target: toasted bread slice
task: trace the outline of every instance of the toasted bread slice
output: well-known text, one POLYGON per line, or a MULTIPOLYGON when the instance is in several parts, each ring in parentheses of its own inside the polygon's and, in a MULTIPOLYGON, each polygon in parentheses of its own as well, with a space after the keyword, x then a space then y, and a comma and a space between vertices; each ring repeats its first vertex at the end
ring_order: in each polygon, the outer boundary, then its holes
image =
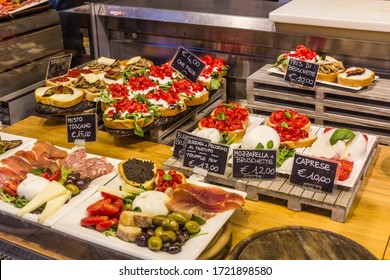
POLYGON ((123 181, 128 184, 137 187, 141 187, 147 189, 153 189, 156 175, 157 168, 156 164, 152 161, 136 158, 133 158, 126 160, 119 163, 118 168, 119 173, 123 181))
POLYGON ((66 108, 71 107, 83 101, 84 99, 84 94, 82 90, 72 87, 53 86, 49 87, 40 87, 35 90, 35 101, 43 104, 61 108, 66 108))
POLYGON ((185 111, 187 107, 185 103, 184 103, 180 105, 182 106, 176 106, 169 108, 165 107, 161 107, 160 110, 160 116, 165 117, 172 117, 177 115, 185 111))
MULTIPOLYGON (((108 118, 104 118, 103 120, 105 126, 114 129, 130 130, 135 128, 136 126, 135 120, 127 119, 123 120, 108 118)), ((139 127, 145 127, 149 125, 153 122, 155 116, 151 116, 146 118, 141 118, 137 120, 137 123, 139 127)))
POLYGON ((182 95, 181 96, 183 99, 186 105, 187 106, 191 107, 193 106, 197 106, 202 104, 208 101, 209 99, 209 91, 204 91, 202 94, 198 95, 193 98, 192 98, 182 95))
MULTIPOLYGON (((277 126, 271 122, 269 117, 266 117, 265 119, 265 123, 269 126, 274 128, 277 126)), ((311 126, 311 122, 309 119, 309 121, 304 127, 300 128, 303 129, 307 131, 308 131, 311 126)))
POLYGON ((280 142, 280 147, 287 147, 291 149, 307 147, 309 147, 316 141, 317 137, 315 134, 309 133, 309 135, 307 138, 299 140, 300 141, 288 141, 280 142))
POLYGON ((366 68, 360 67, 352 67, 347 69, 346 70, 346 71, 338 75, 337 80, 337 82, 341 85, 354 87, 358 87, 369 86, 375 79, 375 73, 371 70, 366 68), (348 74, 354 71, 359 71, 360 68, 361 70, 359 74, 348 74))

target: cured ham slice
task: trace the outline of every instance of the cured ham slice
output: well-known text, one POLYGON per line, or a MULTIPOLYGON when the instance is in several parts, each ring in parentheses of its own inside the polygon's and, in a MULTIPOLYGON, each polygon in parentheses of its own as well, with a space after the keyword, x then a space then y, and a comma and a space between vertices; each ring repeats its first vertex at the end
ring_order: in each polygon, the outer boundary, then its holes
POLYGON ((16 172, 10 168, 6 166, 0 166, 0 183, 1 185, 8 181, 12 179, 20 178, 20 175, 16 172))
POLYGON ((223 189, 216 187, 204 187, 189 183, 186 183, 178 186, 170 197, 166 202, 166 207, 171 211, 183 212, 191 215, 195 215, 207 219, 211 218, 220 213, 230 210, 240 209, 244 203, 244 198, 238 194, 224 191, 223 189))
POLYGON ((2 159, 1 162, 2 163, 8 166, 12 169, 18 174, 21 176, 19 177, 25 177, 27 173, 31 172, 33 170, 33 166, 25 159, 21 157, 14 155, 7 158, 2 159))
POLYGON ((87 154, 84 149, 78 149, 68 155, 64 160, 63 165, 66 168, 70 169, 76 173, 80 173, 80 178, 89 178, 92 180, 98 177, 102 176, 111 172, 114 170, 114 166, 110 163, 109 163, 105 157, 99 157, 101 158, 95 157, 87 158, 87 154))
POLYGON ((37 141, 34 145, 32 149, 36 154, 37 158, 43 157, 51 159, 60 158, 58 159, 64 158, 68 156, 67 152, 61 149, 56 147, 50 143, 49 142, 37 141))

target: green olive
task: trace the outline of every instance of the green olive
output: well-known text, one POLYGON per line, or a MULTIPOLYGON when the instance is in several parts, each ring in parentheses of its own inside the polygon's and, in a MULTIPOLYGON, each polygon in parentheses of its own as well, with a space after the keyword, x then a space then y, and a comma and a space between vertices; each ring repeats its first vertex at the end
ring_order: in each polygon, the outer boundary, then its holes
POLYGON ((164 230, 162 226, 157 227, 154 231, 154 235, 160 237, 162 233, 164 230))
POLYGON ((200 231, 200 227, 199 223, 193 220, 191 220, 185 223, 185 228, 188 232, 190 234, 194 234, 199 232, 200 231))
POLYGON ((189 220, 190 220, 190 218, 188 214, 184 213, 173 212, 169 214, 168 217, 173 219, 184 224, 189 220))
POLYGON ((152 236, 147 240, 148 248, 154 251, 158 251, 162 248, 163 244, 162 239, 160 237, 156 236, 152 236))
POLYGON ((153 224, 157 226, 161 226, 162 222, 166 217, 167 216, 157 215, 159 216, 154 216, 153 219, 153 224))
POLYGON ((72 196, 73 196, 79 193, 80 191, 79 187, 78 187, 74 184, 67 184, 66 183, 65 188, 71 192, 72 196))
POLYGON ((172 242, 176 240, 177 236, 177 234, 173 231, 167 230, 169 231, 163 231, 160 236, 161 240, 162 238, 163 243, 170 242, 172 242))
POLYGON ((169 218, 165 218, 162 222, 161 226, 166 230, 177 231, 179 228, 179 224, 176 220, 169 218))

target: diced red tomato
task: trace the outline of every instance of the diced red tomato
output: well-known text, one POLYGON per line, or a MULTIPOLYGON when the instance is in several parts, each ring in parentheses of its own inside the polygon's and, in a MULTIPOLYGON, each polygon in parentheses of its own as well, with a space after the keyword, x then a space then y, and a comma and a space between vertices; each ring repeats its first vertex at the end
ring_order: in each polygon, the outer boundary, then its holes
POLYGON ((104 221, 100 223, 96 224, 95 229, 98 231, 102 231, 107 230, 107 229, 112 227, 118 224, 118 220, 117 218, 113 218, 106 221, 104 221))
POLYGON ((9 181, 4 183, 2 187, 5 192, 11 196, 15 197, 19 196, 17 194, 17 188, 21 181, 19 180, 11 180, 9 181))
POLYGON ((50 181, 58 181, 61 177, 61 169, 58 170, 54 172, 50 175, 49 176, 47 179, 50 181))
POLYGON ((340 181, 343 181, 349 178, 351 173, 353 169, 353 162, 345 160, 339 160, 339 167, 337 179, 340 181))
POLYGON ((94 226, 98 224, 109 220, 109 217, 107 216, 96 215, 92 216, 89 216, 82 218, 80 222, 82 226, 94 226))
POLYGON ((167 172, 161 169, 157 169, 157 183, 156 190, 159 191, 164 192, 169 188, 175 189, 177 186, 183 183, 183 179, 182 175, 177 173, 175 169, 172 169, 167 172), (168 175, 170 176, 165 176, 168 175))

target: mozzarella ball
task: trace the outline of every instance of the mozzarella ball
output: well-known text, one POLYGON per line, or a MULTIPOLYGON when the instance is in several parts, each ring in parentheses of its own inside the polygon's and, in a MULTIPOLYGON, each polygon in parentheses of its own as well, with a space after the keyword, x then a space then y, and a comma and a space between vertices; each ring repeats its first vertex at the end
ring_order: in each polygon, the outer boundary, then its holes
POLYGON ((273 150, 277 150, 280 145, 280 138, 277 132, 272 128, 266 125, 262 125, 255 127, 249 131, 245 134, 242 140, 241 149, 252 149, 273 150))
POLYGON ((132 204, 132 208, 133 210, 138 207, 140 208, 143 213, 146 213, 154 216, 159 215, 168 215, 169 211, 165 205, 165 201, 169 199, 168 195, 162 192, 158 191, 145 191, 138 195, 134 200, 132 204))

